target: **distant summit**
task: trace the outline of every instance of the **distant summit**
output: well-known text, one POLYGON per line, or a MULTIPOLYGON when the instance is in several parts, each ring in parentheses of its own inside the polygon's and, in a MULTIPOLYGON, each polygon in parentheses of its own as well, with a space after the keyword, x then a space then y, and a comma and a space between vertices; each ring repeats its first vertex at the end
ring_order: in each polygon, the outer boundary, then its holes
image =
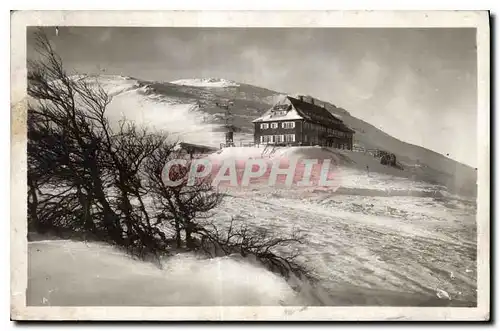
POLYGON ((180 85, 186 86, 205 87, 237 87, 241 85, 233 81, 220 78, 194 78, 192 79, 182 79, 170 82, 170 83, 180 85))

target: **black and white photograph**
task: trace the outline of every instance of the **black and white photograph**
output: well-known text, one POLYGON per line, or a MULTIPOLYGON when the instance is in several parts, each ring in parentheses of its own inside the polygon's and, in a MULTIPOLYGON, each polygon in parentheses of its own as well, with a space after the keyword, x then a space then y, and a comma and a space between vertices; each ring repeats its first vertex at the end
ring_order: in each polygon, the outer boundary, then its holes
POLYGON ((13 319, 73 319, 328 320, 445 319, 489 320, 489 126, 489 31, 488 12, 340 12, 295 14, 291 13, 195 13, 17 12, 11 18, 13 32, 11 55, 12 177, 11 262, 12 277, 11 315, 13 319))

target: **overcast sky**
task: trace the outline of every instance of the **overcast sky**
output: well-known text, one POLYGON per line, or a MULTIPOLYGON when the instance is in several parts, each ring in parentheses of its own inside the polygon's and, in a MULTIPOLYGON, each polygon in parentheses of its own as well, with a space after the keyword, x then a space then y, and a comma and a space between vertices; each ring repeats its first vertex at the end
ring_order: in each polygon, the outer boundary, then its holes
MULTIPOLYGON (((105 67, 108 74, 121 74, 149 80, 170 81, 183 78, 219 77, 268 88, 281 92, 309 94, 347 109, 351 114, 372 124, 399 139, 431 149, 467 164, 476 166, 477 70, 475 29, 380 29, 326 28, 296 29, 257 28, 245 29, 223 28, 61 28, 56 38, 54 29, 48 30, 50 36, 67 67, 82 72, 96 72, 105 67)), ((28 32, 28 55, 32 51, 30 34, 28 32)))

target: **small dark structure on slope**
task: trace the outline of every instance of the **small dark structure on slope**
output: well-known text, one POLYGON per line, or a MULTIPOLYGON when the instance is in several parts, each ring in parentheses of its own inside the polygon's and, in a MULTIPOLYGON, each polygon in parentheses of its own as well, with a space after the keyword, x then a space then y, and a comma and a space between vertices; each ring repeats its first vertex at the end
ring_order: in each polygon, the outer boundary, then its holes
POLYGON ((216 102, 216 106, 220 108, 225 110, 224 116, 223 118, 224 122, 225 134, 225 143, 221 143, 221 148, 226 147, 235 147, 234 140, 234 132, 239 132, 240 128, 236 127, 233 123, 233 115, 231 111, 230 107, 234 105, 233 101, 229 101, 226 103, 222 103, 216 102))
POLYGON ((196 156, 197 155, 202 155, 212 153, 218 150, 217 149, 217 148, 209 146, 194 144, 183 142, 179 142, 180 151, 190 155, 192 157, 196 156))
POLYGON ((403 168, 401 164, 397 162, 397 159, 395 154, 384 151, 378 150, 377 156, 380 157, 380 164, 390 166, 398 169, 403 170, 403 168))

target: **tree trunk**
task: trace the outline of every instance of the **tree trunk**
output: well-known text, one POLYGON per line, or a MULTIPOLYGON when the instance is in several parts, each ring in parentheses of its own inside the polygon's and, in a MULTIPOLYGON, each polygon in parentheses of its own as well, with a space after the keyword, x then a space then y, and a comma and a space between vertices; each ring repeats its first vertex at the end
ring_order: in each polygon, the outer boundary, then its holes
POLYGON ((186 237, 186 247, 190 249, 194 248, 195 247, 193 238, 192 237, 192 227, 188 224, 187 224, 185 229, 186 237))
POLYGON ((181 248, 182 244, 181 237, 181 231, 179 222, 176 220, 175 219, 175 224, 176 238, 176 242, 177 248, 181 248))
POLYGON ((36 186, 34 183, 33 179, 28 175, 28 214, 30 222, 33 227, 34 231, 40 232, 41 228, 40 227, 41 225, 38 219, 37 212, 38 203, 38 199, 36 191, 36 186))

